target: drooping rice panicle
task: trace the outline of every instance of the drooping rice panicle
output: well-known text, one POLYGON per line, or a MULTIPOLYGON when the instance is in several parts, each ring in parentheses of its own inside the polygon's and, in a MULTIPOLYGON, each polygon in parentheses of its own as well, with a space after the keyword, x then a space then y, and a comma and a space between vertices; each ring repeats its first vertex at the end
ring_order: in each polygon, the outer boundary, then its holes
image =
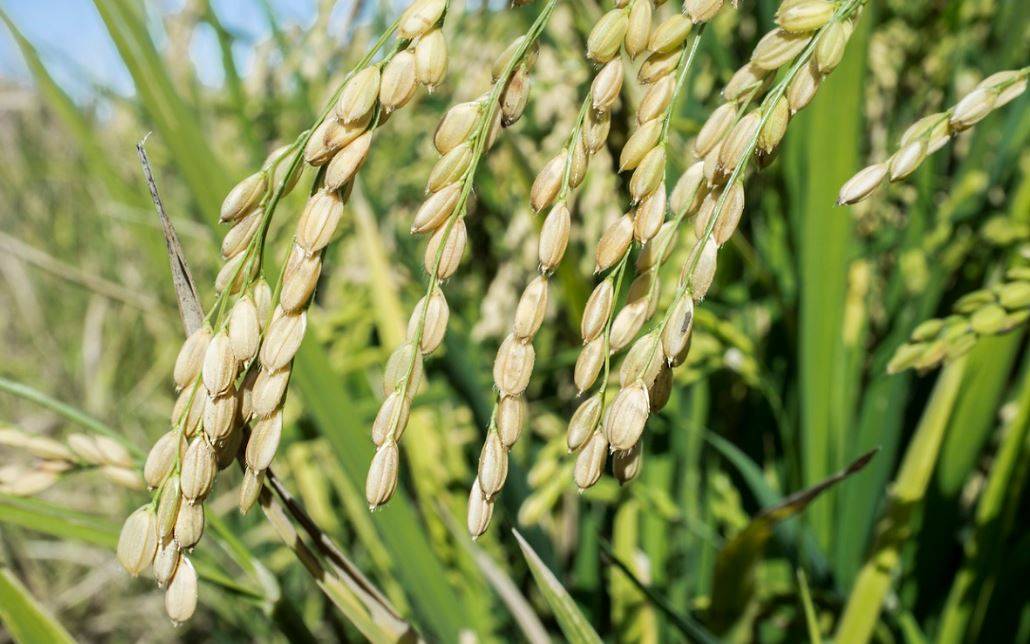
MULTIPOLYGON (((632 0, 605 13, 592 28, 587 45, 587 58, 602 65, 582 102, 577 119, 562 151, 548 162, 536 177, 530 195, 531 206, 538 212, 551 207, 540 231, 538 246, 538 274, 525 288, 517 306, 510 337, 531 345, 546 312, 550 278, 562 260, 568 243, 571 220, 569 201, 573 192, 583 180, 591 157, 599 151, 607 139, 610 111, 622 88, 624 63, 617 58, 621 49, 634 58, 649 48, 658 56, 679 53, 690 31, 691 20, 678 13, 659 27, 657 41, 651 30, 651 17, 655 6, 648 0, 632 0)), ((481 458, 506 462, 511 448, 520 436, 527 421, 528 409, 524 393, 510 394, 495 377, 495 401, 481 458)), ((670 73, 656 74, 650 80, 638 114, 639 121, 652 129, 657 126, 664 137, 668 122, 665 118, 677 89, 675 75, 670 73)), ((467 526, 474 539, 489 527, 494 499, 500 488, 487 495, 477 478, 470 492, 467 526)), ((652 238, 665 215, 665 185, 638 208, 639 230, 629 232, 642 240, 652 238)), ((502 344, 498 358, 506 345, 502 344)))
MULTIPOLYGON (((851 32, 850 22, 864 5, 864 0, 849 0, 838 5, 821 0, 787 0, 776 14, 779 27, 765 35, 754 48, 750 61, 733 76, 722 93, 728 103, 714 112, 695 140, 695 152, 702 158, 707 193, 697 211, 693 246, 681 270, 676 294, 658 322, 633 346, 623 366, 620 388, 606 413, 595 418, 612 452, 628 452, 627 459, 636 453, 649 415, 666 401, 672 375, 661 366, 672 368, 682 363, 689 351, 695 305, 705 297, 714 279, 718 250, 734 233, 744 208, 743 175, 753 157, 761 164, 771 160, 786 131, 790 117, 809 103, 824 76, 839 62, 840 52, 827 64, 820 65, 820 53, 831 39, 834 50, 842 50, 851 32), (754 111, 742 113, 770 84, 777 70, 786 70, 754 111)), ((582 482, 596 481, 592 468, 582 482)), ((639 467, 629 469, 636 474, 639 467)))
MULTIPOLYGON (((408 325, 407 341, 393 352, 385 367, 383 393, 386 397, 373 423, 372 437, 377 449, 366 478, 366 498, 372 510, 386 503, 396 489, 399 458, 398 443, 406 426, 412 398, 421 382, 424 356, 431 354, 443 342, 450 311, 440 285, 456 272, 466 246, 465 212, 480 163, 502 129, 518 121, 528 101, 529 77, 537 42, 558 0, 548 0, 526 34, 517 39, 498 57, 493 67, 493 85, 487 93, 474 100, 454 105, 443 117, 434 133, 434 144, 441 157, 429 178, 427 190, 430 194, 415 214, 411 232, 430 235, 423 263, 429 276, 426 292, 414 309, 408 325)), ((494 368, 495 376, 511 394, 519 394, 524 390, 534 359, 533 346, 511 336, 505 341, 494 368)), ((497 456, 505 452, 495 443, 487 442, 480 468, 480 477, 475 484, 500 488, 507 473, 506 461, 497 456)))
POLYGON ((884 161, 863 168, 841 187, 837 201, 838 205, 859 203, 871 195, 884 181, 897 182, 906 178, 918 169, 926 157, 944 147, 955 135, 970 128, 993 112, 1019 97, 1027 88, 1030 66, 1015 70, 1000 71, 983 80, 957 103, 948 110, 926 116, 912 124, 901 136, 898 149, 884 161))
POLYGON ((418 82, 430 89, 441 81, 446 68, 446 46, 439 32, 446 10, 446 0, 417 0, 382 34, 346 78, 315 125, 292 144, 273 152, 259 171, 241 181, 225 196, 219 219, 232 225, 221 246, 225 263, 214 283, 219 294, 202 326, 186 339, 176 361, 173 377, 179 395, 172 413, 172 428, 151 449, 144 466, 144 478, 152 491, 151 502, 132 515, 123 528, 118 550, 124 566, 135 574, 154 563, 159 584, 166 587, 166 610, 176 623, 190 618, 197 604, 197 578, 186 554, 201 538, 204 526, 203 502, 212 489, 217 471, 230 465, 241 452, 246 423, 255 423, 243 456, 246 466, 241 495, 241 510, 251 507, 261 489, 263 473, 273 458, 282 428, 281 405, 289 378, 289 367, 306 327, 305 312, 320 271, 321 255, 342 215, 343 202, 355 175, 369 152, 372 136, 383 116, 409 101, 418 82), (279 201, 296 186, 304 162, 327 166, 320 176, 322 187, 309 201, 298 227, 297 240, 275 292, 262 277, 265 237, 279 201), (396 34, 396 46, 378 62, 372 61, 396 34))
POLYGON ((28 464, 12 464, 0 466, 0 493, 15 496, 31 496, 48 489, 64 477, 78 473, 95 471, 117 485, 132 490, 145 490, 145 485, 128 450, 119 442, 107 436, 81 433, 71 434, 63 441, 31 433, 12 427, 2 427, 0 431, 0 446, 21 451, 35 458, 35 462, 28 464))
POLYGON ((1006 274, 1006 280, 993 286, 968 293, 955 302, 952 308, 953 313, 945 318, 927 320, 916 327, 910 336, 909 342, 899 347, 887 367, 888 373, 895 373, 911 368, 926 371, 946 362, 954 360, 969 352, 981 337, 1003 333, 1015 329, 1030 319, 1030 268, 1024 267, 1011 268, 1006 274))
MULTIPOLYGON (((697 51, 705 22, 677 13, 659 25, 652 34, 649 47, 653 53, 640 68, 639 79, 650 84, 637 113, 638 127, 628 139, 620 154, 619 170, 633 170, 629 186, 634 209, 611 224, 602 235, 595 253, 596 272, 610 271, 596 287, 587 302, 581 325, 582 348, 574 369, 574 382, 581 395, 594 390, 579 406, 569 421, 566 444, 571 452, 578 452, 573 478, 580 490, 590 487, 598 480, 606 462, 610 445, 604 432, 599 431, 609 408, 608 389, 612 356, 628 346, 657 308, 659 297, 658 270, 671 248, 676 229, 695 199, 684 197, 690 175, 696 178, 691 194, 700 188, 699 165, 695 164, 681 180, 671 218, 666 222, 666 214, 670 211, 665 183, 665 160, 669 126, 676 98, 680 95, 697 51), (624 306, 617 305, 628 270, 631 252, 635 244, 649 249, 641 254, 637 265, 641 272, 631 283, 624 306), (688 47, 692 25, 701 24, 688 47)), ((631 460, 618 457, 617 470, 625 475, 636 474, 642 452, 636 449, 631 460)), ((715 13, 702 13, 701 17, 708 21, 715 13)), ((684 13, 692 8, 684 4, 684 13)))

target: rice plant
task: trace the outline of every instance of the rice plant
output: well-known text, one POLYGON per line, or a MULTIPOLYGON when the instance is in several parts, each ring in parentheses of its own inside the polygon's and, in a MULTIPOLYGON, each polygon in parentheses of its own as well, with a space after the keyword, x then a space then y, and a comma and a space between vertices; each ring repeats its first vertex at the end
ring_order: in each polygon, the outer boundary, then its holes
POLYGON ((27 73, 3 81, 0 261, 4 359, 0 394, 0 641, 255 641, 898 642, 1030 641, 1025 527, 1030 421, 1030 193, 1029 4, 1012 0, 873 2, 868 0, 516 2, 509 6, 430 0, 386 4, 316 1, 287 16, 276 3, 199 0, 174 7, 124 0, 96 0, 88 7, 132 85, 114 89, 36 40, 42 28, 14 3, 0 8, 13 53, 27 73), (71 69, 87 89, 62 86, 71 69))

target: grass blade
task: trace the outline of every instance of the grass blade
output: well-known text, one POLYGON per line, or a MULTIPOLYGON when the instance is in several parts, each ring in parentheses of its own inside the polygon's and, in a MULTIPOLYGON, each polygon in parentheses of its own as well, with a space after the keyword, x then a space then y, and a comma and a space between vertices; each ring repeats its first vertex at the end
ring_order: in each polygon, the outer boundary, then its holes
MULTIPOLYGON (((864 138, 860 111, 855 107, 861 103, 868 20, 859 22, 842 63, 827 80, 810 107, 798 116, 799 133, 792 124, 789 140, 799 165, 793 190, 794 226, 798 232, 800 305, 799 354, 802 483, 812 486, 844 463, 844 442, 851 413, 849 402, 857 374, 846 367, 849 363, 842 337, 848 272, 852 243, 852 217, 834 206, 838 187, 860 166, 858 142, 864 138), (827 141, 835 142, 829 155, 827 141)), ((832 493, 809 510, 806 518, 823 549, 830 550, 835 497, 832 493)))
POLYGON ((811 644, 822 644, 822 638, 820 632, 817 618, 812 600, 806 575, 802 569, 798 569, 796 572, 798 583, 800 599, 802 604, 809 640, 811 644))
POLYGON ((877 452, 873 450, 861 456, 845 468, 813 486, 790 495, 774 506, 765 508, 749 522, 747 526, 721 549, 717 556, 713 578, 711 603, 708 613, 710 625, 715 632, 726 632, 744 612, 753 594, 755 569, 777 524, 803 511, 824 492, 864 468, 877 452))
POLYGON ((52 644, 70 643, 75 641, 61 624, 43 608, 7 567, 0 567, 0 619, 14 641, 27 644, 41 642, 52 644))
POLYGON ((968 631, 976 626, 976 613, 982 618, 984 607, 990 600, 993 584, 990 579, 997 577, 1004 558, 1003 541, 1010 530, 1023 494, 1023 481, 1019 481, 1021 472, 1025 476, 1030 452, 1030 371, 1028 369, 1022 383, 1015 416, 1007 429, 976 509, 975 528, 965 548, 965 558, 949 592, 941 617, 941 625, 937 635, 938 641, 947 644, 976 640, 978 633, 968 631))
POLYGON ((871 638, 884 600, 891 585, 895 571, 900 563, 900 549, 906 540, 913 515, 924 497, 935 467, 944 435, 963 381, 966 359, 962 358, 944 368, 938 379, 936 385, 904 458, 891 491, 884 517, 879 524, 877 537, 872 551, 857 577, 838 627, 836 639, 843 642, 867 642, 871 638))
POLYGON ((93 0, 133 80, 141 103, 160 138, 170 151, 176 166, 183 175, 205 220, 213 224, 217 222, 218 207, 228 186, 228 178, 224 169, 216 159, 195 116, 175 89, 153 41, 148 32, 138 9, 129 4, 127 0, 93 0))
POLYGON ((626 564, 618 558, 614 556, 608 544, 602 542, 601 547, 605 557, 609 563, 619 569, 642 594, 664 614, 679 631, 691 641, 695 641, 704 644, 714 644, 720 640, 689 615, 681 615, 671 607, 668 602, 637 578, 626 564))
POLYGON ((567 591, 517 530, 512 530, 540 591, 551 608, 567 640, 576 644, 585 643, 600 643, 601 639, 577 606, 567 591))

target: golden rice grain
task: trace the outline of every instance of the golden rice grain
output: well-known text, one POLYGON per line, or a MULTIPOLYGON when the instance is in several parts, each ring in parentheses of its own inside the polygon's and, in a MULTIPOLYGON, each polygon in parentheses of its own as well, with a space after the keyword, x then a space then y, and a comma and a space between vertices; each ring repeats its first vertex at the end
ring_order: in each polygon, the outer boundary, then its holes
POLYGON ((399 441, 403 434, 410 411, 410 398, 398 390, 394 390, 382 403, 372 426, 372 439, 374 444, 379 447, 389 440, 399 441))
POLYGON ((235 221, 241 218, 258 204, 267 190, 267 175, 262 172, 257 172, 242 180, 232 188, 225 198, 220 209, 220 220, 224 222, 235 221))
POLYGON ((345 125, 350 124, 363 117, 371 111, 378 97, 381 77, 379 66, 374 65, 365 68, 354 74, 344 87, 337 102, 335 110, 336 117, 345 125))
POLYGON ((396 442, 388 441, 378 448, 372 460, 366 480, 366 499, 371 509, 375 509, 389 500, 396 489, 399 463, 399 455, 396 442))
POLYGON ((621 389, 613 401, 604 422, 604 432, 613 450, 627 450, 633 447, 641 436, 649 414, 649 401, 647 388, 643 382, 637 381, 621 389))
POLYGON ((461 182, 455 182, 434 193, 422 203, 415 215, 411 229, 411 233, 421 233, 434 231, 441 227, 451 215, 458 203, 462 190, 461 182))
POLYGON ((547 310, 548 286, 548 279, 542 275, 538 275, 525 288, 516 307, 512 331, 516 337, 523 340, 531 340, 541 325, 547 310))
POLYGON ((245 460, 248 467, 253 470, 258 471, 268 469, 275 455, 281 438, 283 422, 282 411, 277 411, 270 416, 260 420, 255 424, 245 451, 245 460))
POLYGON ((207 495, 211 490, 217 470, 217 465, 213 448, 204 437, 200 436, 192 441, 187 448, 182 460, 180 483, 182 495, 190 504, 207 495))
POLYGON ((570 420, 567 433, 567 446, 570 452, 578 450, 594 433, 600 423, 602 411, 602 404, 601 393, 598 392, 580 403, 570 420))
POLYGON ((603 337, 597 337, 585 344, 581 350, 576 362, 574 370, 574 383, 580 395, 590 388, 596 380, 604 364, 606 344, 603 337))
POLYGON ((489 499, 494 497, 503 487, 508 471, 508 462, 507 451, 496 431, 490 431, 487 436, 480 454, 477 479, 481 490, 485 497, 489 499))
POLYGON ((150 505, 144 505, 133 512, 124 523, 120 533, 116 551, 117 557, 121 565, 134 577, 151 565, 155 555, 158 543, 157 520, 156 515, 150 505))
POLYGON ((539 238, 538 257, 541 268, 546 274, 553 271, 561 261, 567 248, 571 226, 571 216, 568 208, 562 203, 558 203, 551 209, 542 226, 539 238))
POLYGON ((204 508, 202 504, 181 504, 173 532, 175 542, 182 550, 190 550, 198 543, 204 531, 205 521, 204 508))
POLYGON ((632 242, 634 229, 632 215, 624 214, 611 223, 602 235, 595 250, 595 272, 600 272, 608 269, 615 265, 627 252, 632 242))
POLYGON ((467 240, 467 232, 463 217, 459 217, 449 229, 445 224, 435 231, 427 244, 424 256, 424 267, 427 272, 440 280, 449 279, 457 270, 463 257, 467 240))
POLYGON ((177 357, 173 372, 173 379, 178 389, 183 389, 190 385, 200 375, 207 349, 212 337, 211 330, 204 325, 189 336, 183 344, 177 357))
POLYGON ((525 389, 531 376, 535 360, 535 352, 532 344, 522 342, 513 334, 509 334, 502 343, 498 350, 493 369, 493 375, 495 383, 502 394, 510 396, 520 395, 525 389))
POLYGON ((446 73, 448 62, 448 52, 445 38, 442 31, 437 28, 430 31, 419 38, 415 47, 415 72, 418 82, 425 86, 430 92, 441 83, 446 73))
POLYGON ((594 432, 578 454, 574 469, 574 479, 577 486, 581 491, 593 486, 599 479, 607 459, 609 445, 604 435, 600 432, 594 432))
POLYGON ((182 556, 178 565, 165 593, 165 609, 172 622, 178 624, 184 622, 191 618, 195 611, 198 601, 198 582, 196 572, 188 557, 182 556))
POLYGON ((495 421, 499 438, 505 449, 510 449, 517 441, 521 435, 528 415, 528 408, 524 394, 515 396, 501 396, 497 404, 495 421))

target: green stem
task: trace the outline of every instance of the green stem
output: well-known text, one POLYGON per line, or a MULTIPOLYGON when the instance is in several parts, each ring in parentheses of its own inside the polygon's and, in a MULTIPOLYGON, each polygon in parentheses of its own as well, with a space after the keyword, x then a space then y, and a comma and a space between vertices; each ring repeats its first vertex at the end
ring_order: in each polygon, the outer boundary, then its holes
POLYGON ((952 586, 943 609, 938 641, 944 644, 955 644, 976 639, 976 633, 969 633, 970 624, 975 622, 975 612, 989 601, 990 590, 984 586, 988 577, 1000 561, 1001 542, 1011 525, 1011 514, 1018 506, 1023 486, 1018 481, 1017 470, 1024 469, 1030 447, 1030 371, 1023 381, 1016 414, 1008 428, 1003 432, 1004 438, 990 471, 985 487, 976 509, 975 530, 965 548, 965 558, 952 586))
POLYGON ((835 641, 853 643, 870 641, 884 601, 900 563, 900 550, 910 536, 912 519, 925 494, 936 464, 949 420, 960 391, 967 359, 963 357, 947 366, 941 373, 889 493, 886 509, 877 528, 874 546, 853 587, 839 624, 835 641))

